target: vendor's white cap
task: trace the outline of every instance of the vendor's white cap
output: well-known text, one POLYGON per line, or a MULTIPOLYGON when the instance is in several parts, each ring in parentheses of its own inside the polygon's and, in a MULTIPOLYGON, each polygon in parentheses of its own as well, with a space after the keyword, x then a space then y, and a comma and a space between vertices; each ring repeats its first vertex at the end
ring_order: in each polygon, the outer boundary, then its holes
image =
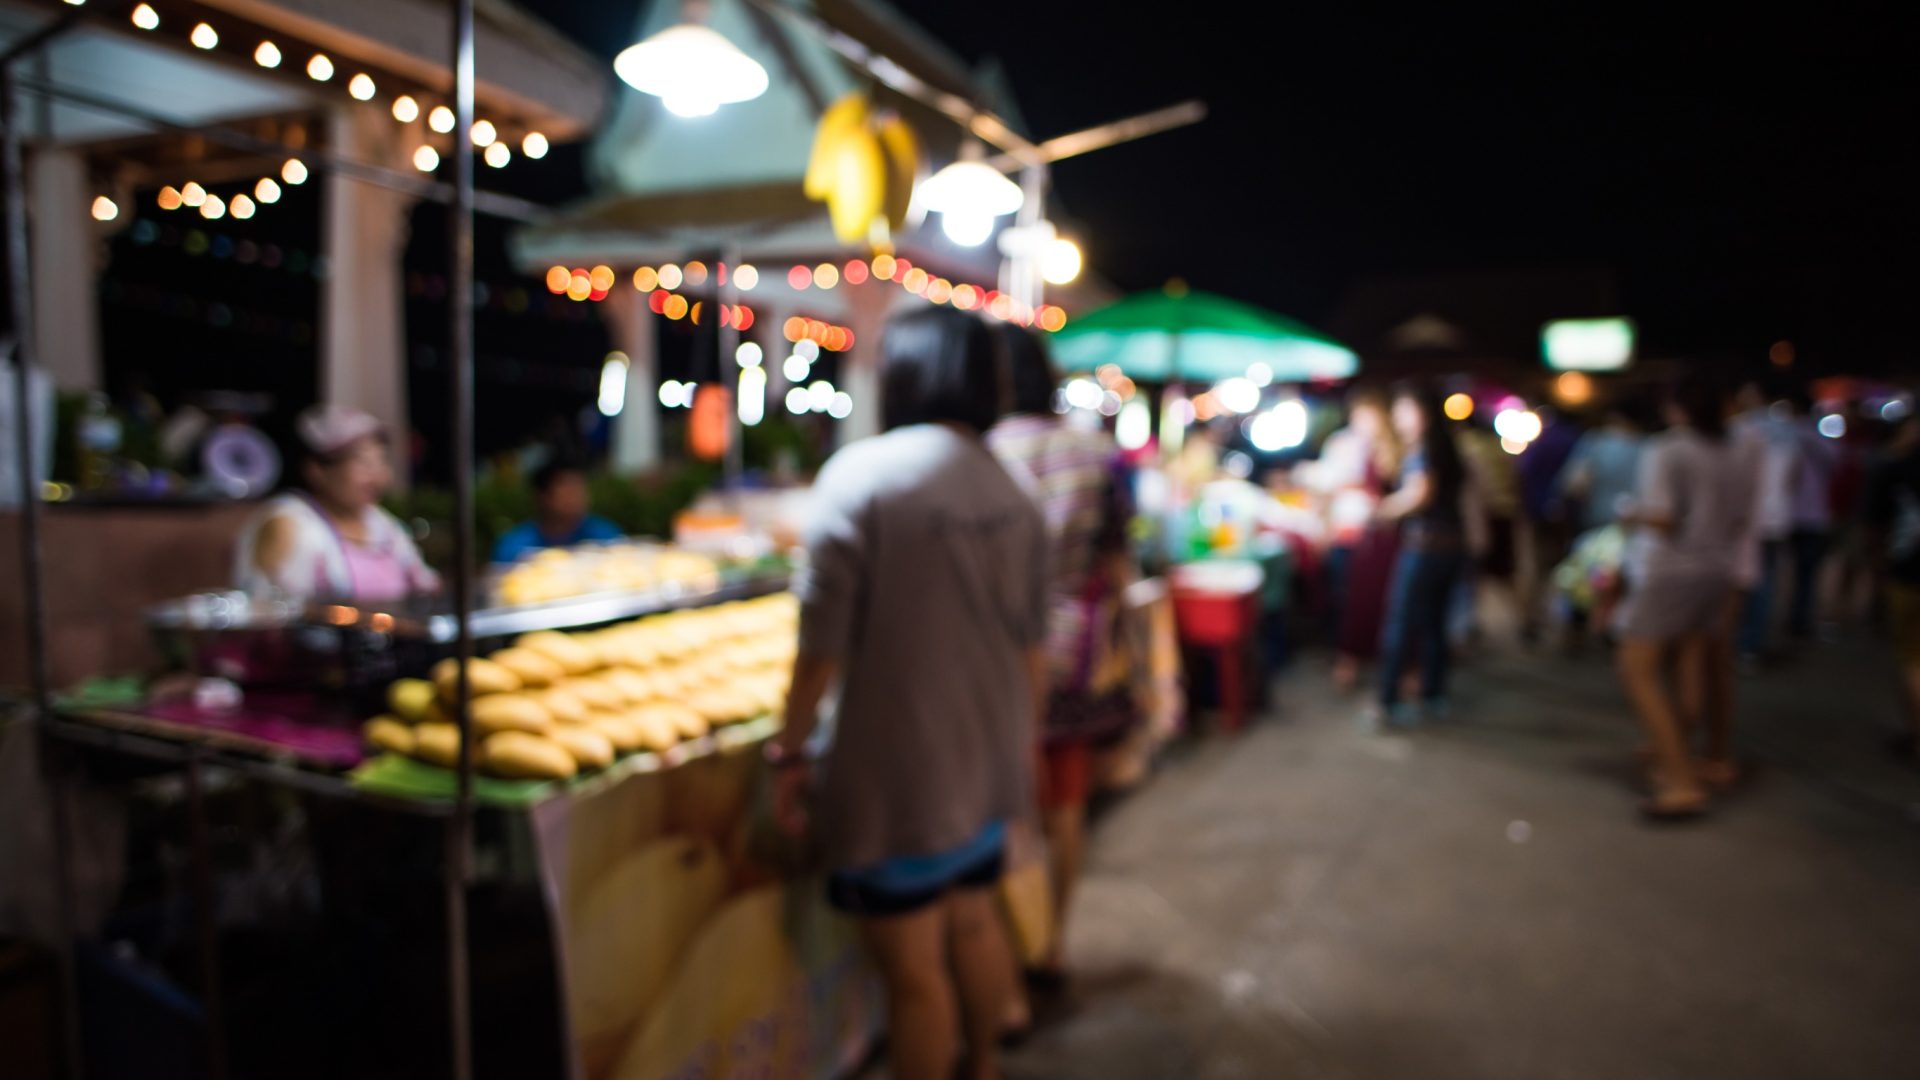
POLYGON ((383 426, 373 415, 357 409, 331 404, 313 406, 301 413, 296 422, 298 436, 309 451, 317 455, 328 455, 338 452, 359 439, 384 434, 383 426))

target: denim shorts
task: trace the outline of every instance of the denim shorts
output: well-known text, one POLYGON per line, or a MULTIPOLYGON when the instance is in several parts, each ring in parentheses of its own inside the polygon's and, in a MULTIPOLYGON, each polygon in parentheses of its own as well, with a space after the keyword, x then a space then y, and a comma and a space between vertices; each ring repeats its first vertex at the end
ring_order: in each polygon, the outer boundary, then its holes
POLYGON ((976 889, 994 886, 1004 871, 1005 825, 996 821, 960 847, 934 855, 898 857, 869 866, 832 872, 827 879, 828 903, 845 914, 864 917, 902 916, 932 905, 954 889, 976 889))

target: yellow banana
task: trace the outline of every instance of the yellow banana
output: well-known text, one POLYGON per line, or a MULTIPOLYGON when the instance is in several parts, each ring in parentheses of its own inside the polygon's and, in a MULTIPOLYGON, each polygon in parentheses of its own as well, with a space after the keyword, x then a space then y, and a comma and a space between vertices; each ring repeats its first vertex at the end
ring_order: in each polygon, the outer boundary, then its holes
POLYGON ((863 126, 845 135, 840 141, 834 158, 831 186, 827 199, 835 237, 848 244, 867 239, 871 222, 884 211, 887 180, 887 163, 878 138, 863 126))
POLYGON ((926 160, 914 129, 897 113, 889 116, 879 124, 879 139, 887 164, 884 216, 891 231, 898 231, 913 223, 910 218, 916 208, 913 203, 913 190, 926 173, 926 160))
POLYGON ((851 133, 864 130, 868 124, 870 105, 865 93, 855 91, 842 96, 834 102, 823 112, 817 126, 803 183, 804 193, 811 199, 826 200, 837 175, 833 162, 839 145, 851 133))

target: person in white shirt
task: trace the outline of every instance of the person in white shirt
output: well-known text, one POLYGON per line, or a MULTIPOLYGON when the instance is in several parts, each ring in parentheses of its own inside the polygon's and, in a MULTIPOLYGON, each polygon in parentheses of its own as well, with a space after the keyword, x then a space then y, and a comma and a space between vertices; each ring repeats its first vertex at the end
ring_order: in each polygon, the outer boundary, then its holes
POLYGON ((1737 646, 1742 661, 1757 667, 1770 653, 1778 573, 1793 527, 1793 484, 1801 447, 1790 416, 1770 405, 1771 396, 1753 382, 1742 386, 1735 401, 1738 411, 1729 425, 1730 436, 1758 464, 1749 536, 1745 541, 1737 577, 1744 594, 1737 646))

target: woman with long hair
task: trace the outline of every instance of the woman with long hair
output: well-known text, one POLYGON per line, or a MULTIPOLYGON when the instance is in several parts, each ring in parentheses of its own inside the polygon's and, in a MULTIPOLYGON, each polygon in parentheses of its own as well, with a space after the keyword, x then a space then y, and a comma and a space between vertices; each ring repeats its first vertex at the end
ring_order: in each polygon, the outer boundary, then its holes
POLYGON ((1391 578, 1383 640, 1378 702, 1373 722, 1405 726, 1444 713, 1450 658, 1447 624, 1450 599, 1464 571, 1467 554, 1467 526, 1464 502, 1467 476, 1437 393, 1425 386, 1404 385, 1396 389, 1391 406, 1392 425, 1407 451, 1399 473, 1399 487, 1380 502, 1375 519, 1400 525, 1400 548, 1391 578), (1420 670, 1418 710, 1409 709, 1401 701, 1403 677, 1417 657, 1420 670))
POLYGON ((1651 798, 1641 808, 1651 818, 1691 817, 1707 810, 1708 788, 1729 786, 1738 778, 1731 745, 1733 640, 1737 609, 1736 569, 1742 542, 1747 538, 1755 484, 1753 462, 1728 439, 1723 398, 1708 381, 1691 376, 1676 383, 1665 405, 1666 430, 1650 440, 1642 455, 1636 489, 1620 520, 1638 530, 1637 545, 1628 563, 1628 594, 1616 614, 1620 643, 1616 659, 1622 682, 1649 740, 1651 798), (1688 736, 1694 726, 1705 727, 1706 756, 1695 761, 1688 736), (1670 660, 1676 669, 1678 688, 1669 688, 1664 674, 1670 660))
POLYGON ((987 449, 983 436, 998 418, 1003 383, 999 350, 982 320, 951 308, 928 308, 894 320, 884 338, 881 376, 884 434, 845 446, 816 478, 805 563, 794 584, 801 603, 800 640, 782 732, 769 743, 777 818, 795 832, 812 822, 828 865, 828 900, 856 921, 887 989, 892 1075, 903 1080, 950 1080, 964 1033, 970 1077, 997 1077, 997 1042, 1013 996, 1012 956, 995 899, 1007 824, 1030 806, 1035 717, 1044 691, 1049 604, 1047 531, 1038 508, 987 449), (816 760, 812 755, 818 708, 834 685, 840 688, 831 737, 816 760))

